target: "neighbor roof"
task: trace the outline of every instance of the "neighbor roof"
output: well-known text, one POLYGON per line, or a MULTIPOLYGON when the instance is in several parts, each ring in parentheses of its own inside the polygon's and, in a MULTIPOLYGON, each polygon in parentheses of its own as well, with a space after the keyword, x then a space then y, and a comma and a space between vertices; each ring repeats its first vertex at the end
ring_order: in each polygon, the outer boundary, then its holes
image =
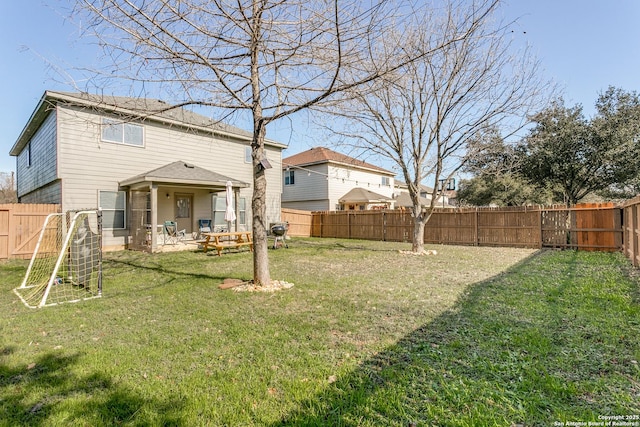
MULTIPOLYGON (((408 189, 408 184, 402 181, 400 181, 396 179, 394 182, 395 187, 401 189, 408 189)), ((420 192, 425 192, 429 193, 433 191, 433 188, 423 184, 420 184, 420 192)))
MULTIPOLYGON (((252 133, 214 120, 210 118, 183 108, 179 106, 175 107, 161 100, 145 98, 124 97, 83 93, 45 91, 40 101, 15 144, 10 151, 10 155, 17 156, 47 116, 50 110, 57 104, 62 104, 89 108, 114 113, 133 118, 141 118, 176 126, 180 126, 251 141, 252 133)), ((268 139, 266 144, 283 148, 287 146, 268 139)))
POLYGON ((355 202, 368 203, 390 202, 394 200, 383 195, 364 189, 365 188, 356 187, 351 190, 339 199, 339 202, 344 203, 350 203, 348 202, 357 203, 355 202))
POLYGON ((325 163, 334 163, 346 166, 374 171, 386 175, 394 176, 395 173, 374 165, 334 151, 324 147, 315 147, 308 150, 291 156, 282 160, 283 169, 289 166, 297 166, 302 167, 325 163))
MULTIPOLYGON (((413 203, 408 192, 401 192, 396 196, 395 201, 395 207, 412 207, 413 203)), ((423 197, 419 197, 420 204, 424 206, 430 204, 430 199, 423 197)))
POLYGON ((154 182, 158 183, 213 187, 225 187, 227 181, 232 181, 232 187, 249 188, 249 184, 197 166, 183 161, 177 161, 136 176, 135 176, 120 182, 121 186, 126 187, 138 184, 154 182))

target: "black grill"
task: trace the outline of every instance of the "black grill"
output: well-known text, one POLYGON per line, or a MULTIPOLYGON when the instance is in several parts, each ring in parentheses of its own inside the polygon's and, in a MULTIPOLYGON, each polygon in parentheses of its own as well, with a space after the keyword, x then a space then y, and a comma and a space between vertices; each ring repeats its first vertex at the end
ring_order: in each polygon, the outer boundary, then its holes
POLYGON ((274 240, 273 249, 284 246, 285 248, 289 248, 285 240, 286 238, 286 234, 288 230, 288 223, 281 223, 279 224, 275 224, 271 226, 270 231, 273 236, 274 236, 274 240))

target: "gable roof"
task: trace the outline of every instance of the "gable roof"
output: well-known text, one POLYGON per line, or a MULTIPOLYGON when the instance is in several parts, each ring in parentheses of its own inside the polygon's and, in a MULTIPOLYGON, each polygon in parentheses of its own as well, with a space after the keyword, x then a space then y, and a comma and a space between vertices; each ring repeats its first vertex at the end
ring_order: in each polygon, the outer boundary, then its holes
MULTIPOLYGON (((413 203, 408 192, 403 191, 396 196, 395 201, 395 207, 413 207, 413 203)), ((426 206, 430 205, 430 198, 419 197, 419 201, 421 205, 426 206)))
MULTIPOLYGON (((402 181, 400 181, 396 179, 394 182, 396 188, 407 190, 408 190, 408 184, 402 181)), ((420 192, 423 193, 421 192, 431 193, 433 190, 433 188, 423 184, 420 184, 420 192)))
POLYGON ((355 202, 369 203, 390 202, 394 200, 388 197, 368 190, 360 187, 356 187, 351 190, 344 195, 338 200, 342 203, 355 202))
POLYGON ((390 176, 395 176, 395 173, 374 165, 334 151, 324 147, 315 147, 306 151, 293 155, 282 160, 283 169, 289 166, 296 166, 300 167, 326 163, 332 163, 355 168, 363 169, 390 176))
POLYGON ((247 188, 249 184, 197 166, 181 161, 177 161, 135 176, 118 183, 123 187, 133 186, 137 184, 153 182, 171 184, 176 184, 200 186, 213 187, 225 187, 227 181, 231 181, 233 187, 247 188))
MULTIPOLYGON (((130 119, 143 119, 163 123, 168 125, 192 129, 223 136, 235 138, 250 142, 252 138, 252 133, 220 122, 181 107, 175 107, 161 100, 145 98, 124 97, 71 92, 45 91, 40 101, 10 152, 11 156, 17 156, 51 111, 56 105, 60 104, 85 108, 117 114, 130 119)), ((266 140, 265 144, 283 148, 287 146, 271 140, 266 140)))

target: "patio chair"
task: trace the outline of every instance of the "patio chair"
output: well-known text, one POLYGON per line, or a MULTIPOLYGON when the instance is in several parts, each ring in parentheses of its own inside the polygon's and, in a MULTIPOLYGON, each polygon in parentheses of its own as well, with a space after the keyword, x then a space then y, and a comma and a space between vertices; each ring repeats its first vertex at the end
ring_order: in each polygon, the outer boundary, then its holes
POLYGON ((211 226, 211 222, 213 222, 209 219, 199 219, 198 221, 199 235, 199 239, 203 238, 202 234, 204 233, 208 233, 212 231, 211 226))
POLYGON ((172 221, 165 221, 163 226, 164 242, 166 244, 175 244, 183 241, 186 234, 186 230, 178 230, 176 222, 172 221))

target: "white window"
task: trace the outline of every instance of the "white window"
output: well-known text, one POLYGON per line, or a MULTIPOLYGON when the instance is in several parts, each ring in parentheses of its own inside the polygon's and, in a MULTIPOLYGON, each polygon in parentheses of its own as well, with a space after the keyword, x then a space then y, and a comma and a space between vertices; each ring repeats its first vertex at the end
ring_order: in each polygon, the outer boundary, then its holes
POLYGON ((144 129, 141 125, 129 123, 122 123, 124 122, 108 119, 102 119, 102 129, 101 136, 103 141, 135 146, 144 146, 144 129))
POLYGON ((26 152, 26 166, 28 167, 32 166, 32 146, 31 142, 28 142, 26 152))
POLYGON ((251 164, 252 162, 252 150, 250 146, 246 147, 245 148, 245 163, 247 163, 251 164))
POLYGON ((384 186, 389 186, 390 184, 390 178, 388 177, 383 176, 381 179, 381 184, 384 186))
POLYGON ((284 185, 288 186, 289 185, 294 185, 295 183, 295 177, 294 170, 286 170, 284 174, 284 185))
POLYGON ((122 191, 105 191, 99 190, 99 207, 102 211, 103 225, 103 229, 126 229, 126 192, 122 191))
MULTIPOLYGON (((212 200, 213 220, 213 227, 226 227, 228 222, 224 220, 226 209, 226 193, 219 193, 213 196, 212 200)), ((239 198, 238 203, 238 210, 236 213, 238 224, 242 226, 246 226, 246 198, 239 198)))

